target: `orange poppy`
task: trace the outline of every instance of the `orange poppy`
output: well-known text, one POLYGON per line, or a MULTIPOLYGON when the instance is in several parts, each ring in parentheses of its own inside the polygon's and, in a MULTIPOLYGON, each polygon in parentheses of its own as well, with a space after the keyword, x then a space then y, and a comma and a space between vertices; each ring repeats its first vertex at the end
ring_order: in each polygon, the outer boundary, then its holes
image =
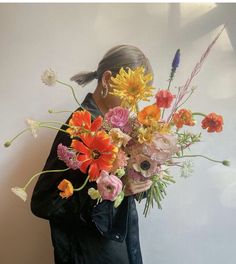
POLYGON ((177 112, 173 114, 173 121, 176 127, 178 128, 182 128, 184 126, 182 125, 193 126, 195 125, 195 122, 192 116, 192 112, 190 110, 184 109, 182 109, 177 112))
POLYGON ((61 192, 60 191, 60 196, 63 198, 67 198, 73 195, 74 188, 73 187, 73 186, 70 181, 69 181, 65 179, 63 179, 58 186, 58 188, 61 192))
POLYGON ((142 108, 144 109, 140 111, 137 116, 138 120, 140 123, 145 125, 150 126, 161 118, 160 117, 161 112, 159 106, 158 108, 156 104, 154 104, 149 106, 142 108))
POLYGON ((203 129, 207 129, 207 132, 221 132, 223 128, 223 117, 220 115, 215 114, 217 113, 209 113, 202 121, 202 127, 203 129))
POLYGON ((112 144, 109 135, 104 131, 99 131, 93 135, 91 134, 84 134, 80 137, 82 141, 76 140, 72 140, 71 147, 78 151, 77 159, 81 162, 80 170, 84 173, 86 173, 88 168, 89 181, 94 181, 98 178, 101 170, 109 171, 112 167, 112 164, 116 158, 116 154, 118 150, 116 146, 112 144))
POLYGON ((80 133, 89 132, 94 132, 100 129, 102 124, 102 120, 103 120, 101 116, 96 117, 92 123, 91 120, 91 115, 88 111, 84 110, 80 111, 77 111, 72 114, 72 117, 69 122, 70 127, 66 130, 72 137, 79 136, 82 134, 80 133))

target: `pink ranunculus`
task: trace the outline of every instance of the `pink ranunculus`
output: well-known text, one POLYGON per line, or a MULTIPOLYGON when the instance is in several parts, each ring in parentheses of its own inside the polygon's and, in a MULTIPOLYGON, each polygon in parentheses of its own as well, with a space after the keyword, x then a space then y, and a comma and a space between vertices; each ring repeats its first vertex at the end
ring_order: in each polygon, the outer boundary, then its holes
POLYGON ((174 135, 170 134, 166 134, 154 133, 153 135, 152 142, 150 143, 145 143, 143 149, 143 154, 144 154, 148 156, 153 160, 154 160, 159 164, 163 164, 169 159, 171 159, 172 155, 173 155, 179 151, 179 148, 177 144, 177 139, 174 135))
POLYGON ((114 175, 112 174, 109 175, 109 173, 103 170, 102 170, 98 179, 96 180, 97 184, 97 188, 99 192, 101 195, 102 199, 107 200, 114 201, 118 195, 122 190, 122 187, 123 185, 120 179, 114 175))
POLYGON ((175 95, 173 95, 170 91, 166 90, 162 90, 158 91, 158 92, 155 97, 156 97, 156 103, 159 108, 168 108, 170 107, 172 102, 175 97, 175 95))
POLYGON ((111 109, 105 114, 105 120, 113 127, 117 128, 121 128, 125 126, 128 122, 129 118, 129 113, 128 109, 126 109, 122 107, 118 106, 111 109))

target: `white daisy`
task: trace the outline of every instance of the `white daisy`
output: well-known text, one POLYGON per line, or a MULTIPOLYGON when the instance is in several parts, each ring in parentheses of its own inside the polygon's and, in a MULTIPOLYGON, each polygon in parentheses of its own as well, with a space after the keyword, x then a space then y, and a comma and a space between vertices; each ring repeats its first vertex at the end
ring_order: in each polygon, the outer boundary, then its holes
POLYGON ((56 81, 56 73, 51 69, 46 70, 41 76, 41 79, 43 83, 49 86, 51 86, 55 85, 56 81))

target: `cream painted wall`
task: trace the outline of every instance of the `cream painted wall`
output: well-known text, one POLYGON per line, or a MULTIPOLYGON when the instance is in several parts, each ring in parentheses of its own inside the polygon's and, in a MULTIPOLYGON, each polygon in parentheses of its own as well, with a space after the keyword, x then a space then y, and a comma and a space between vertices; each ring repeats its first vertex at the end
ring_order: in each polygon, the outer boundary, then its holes
MULTIPOLYGON (((149 264, 201 264, 206 263, 223 264, 232 264, 236 262, 236 240, 235 236, 236 224, 236 169, 235 164, 236 144, 234 139, 236 126, 235 110, 236 100, 236 53, 236 29, 236 4, 65 4, 0 4, 0 81, 1 145, 0 160, 1 172, 0 181, 1 195, 0 210, 1 214, 0 225, 1 245, 0 249, 1 263, 6 264, 53 264, 53 250, 51 246, 49 227, 47 221, 34 217, 30 212, 29 203, 33 185, 29 193, 29 198, 25 204, 10 192, 11 186, 22 185, 33 174, 41 170, 46 159, 56 132, 42 129, 37 139, 26 133, 8 149, 2 148, 4 141, 25 127, 24 119, 29 118, 45 120, 54 118, 46 112, 49 108, 73 110, 77 107, 68 91, 60 86, 49 88, 41 84, 40 77, 43 70, 50 67, 56 70, 61 80, 67 81, 70 76, 81 70, 95 70, 99 61, 105 52, 114 45, 124 43, 138 45, 149 58, 155 71, 155 86, 159 88, 166 87, 166 81, 168 77, 173 54, 177 48, 181 48, 182 57, 175 84, 179 85, 183 84, 197 60, 218 31, 222 23, 228 22, 227 29, 216 44, 195 83, 198 87, 191 101, 192 110, 205 112, 216 111, 224 116, 225 124, 223 133, 210 136, 203 132, 204 142, 194 146, 194 153, 203 153, 219 159, 230 159, 232 164, 230 168, 222 167, 200 159, 195 160, 195 172, 189 179, 183 179, 176 174, 177 183, 168 188, 168 195, 163 204, 163 210, 154 209, 146 220, 142 215, 142 205, 138 206, 140 218, 140 233, 144 263, 149 264)), ((81 100, 88 91, 93 91, 97 83, 93 82, 86 88, 78 88, 78 95, 81 100)), ((63 121, 67 119, 66 113, 54 117, 63 121)))

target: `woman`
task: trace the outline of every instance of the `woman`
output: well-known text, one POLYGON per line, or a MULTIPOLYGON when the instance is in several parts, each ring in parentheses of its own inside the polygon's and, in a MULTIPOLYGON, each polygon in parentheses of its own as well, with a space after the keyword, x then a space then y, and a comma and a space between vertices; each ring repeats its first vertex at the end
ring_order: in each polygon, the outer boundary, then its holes
MULTIPOLYGON (((71 181, 75 188, 81 186, 87 176, 78 170, 69 170, 69 171, 52 174, 42 174, 39 178, 34 189, 31 202, 31 210, 37 216, 49 220, 50 224, 52 241, 54 248, 55 264, 142 264, 142 259, 139 239, 138 216, 134 199, 134 195, 138 193, 143 192, 150 188, 151 181, 134 182, 129 179, 128 175, 121 178, 126 182, 125 197, 120 206, 116 210, 113 205, 113 202, 105 200, 97 205, 89 197, 87 191, 95 182, 90 183, 81 191, 76 193, 71 197, 67 199, 63 199, 59 196, 57 187, 61 180, 65 178, 71 181)), ((119 98, 109 94, 111 90, 109 84, 111 76, 115 77, 121 67, 129 67, 132 69, 142 65, 145 69, 145 73, 153 73, 149 62, 141 50, 134 46, 128 45, 119 45, 109 50, 98 64, 98 69, 94 72, 81 72, 70 79, 83 86, 95 79, 99 79, 94 94, 89 93, 86 97, 82 104, 84 108, 91 112, 93 116, 103 115, 110 109, 120 104, 119 98)), ((71 140, 69 135, 59 131, 55 139, 43 170, 57 169, 61 169, 65 168, 64 163, 57 158, 57 146, 61 143, 69 147, 71 140)), ((64 124, 61 129, 67 129, 64 124)), ((68 124, 70 116, 66 122, 68 124)))

